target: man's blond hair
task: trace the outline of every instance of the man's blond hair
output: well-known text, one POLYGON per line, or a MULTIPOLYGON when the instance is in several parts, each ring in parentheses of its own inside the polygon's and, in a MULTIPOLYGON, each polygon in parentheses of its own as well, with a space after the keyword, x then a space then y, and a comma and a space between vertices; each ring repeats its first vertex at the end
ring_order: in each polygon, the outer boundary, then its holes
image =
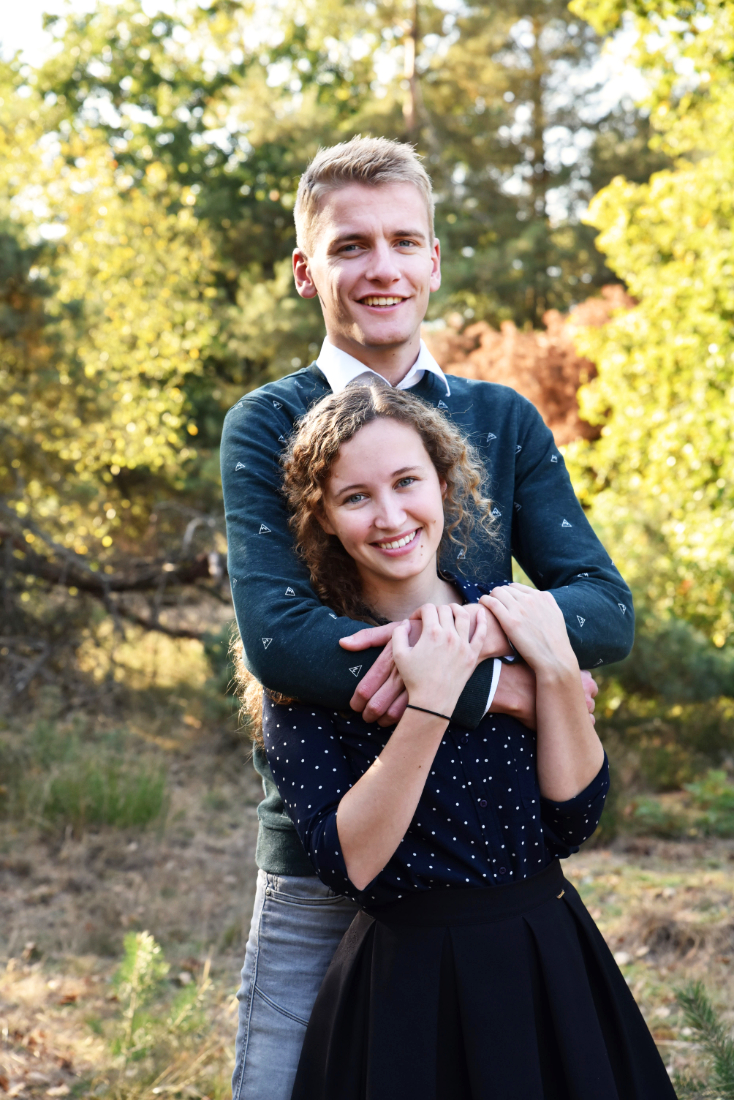
POLYGON ((410 183, 416 187, 424 199, 428 215, 431 244, 434 236, 434 198, 430 179, 412 146, 384 138, 373 138, 357 135, 350 140, 325 149, 320 149, 300 178, 294 210, 298 246, 308 255, 313 247, 314 235, 313 230, 321 199, 330 192, 352 183, 376 186, 393 183, 410 183))

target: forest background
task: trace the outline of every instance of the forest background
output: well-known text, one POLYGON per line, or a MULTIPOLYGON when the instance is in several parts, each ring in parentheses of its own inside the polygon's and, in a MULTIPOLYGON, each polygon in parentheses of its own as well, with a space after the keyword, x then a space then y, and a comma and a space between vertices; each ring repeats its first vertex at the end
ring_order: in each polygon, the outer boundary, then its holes
MULTIPOLYGON (((639 630, 632 658, 600 673, 599 717, 617 781, 601 834, 699 838, 734 836, 734 457, 730 443, 734 389, 734 2, 657 0, 513 0, 503 5, 405 0, 174 3, 164 9, 136 0, 47 19, 56 44, 45 60, 30 66, 21 55, 0 64, 0 660, 4 730, 0 736, 0 814, 13 834, 78 841, 91 830, 144 828, 164 819, 171 799, 169 766, 139 752, 193 752, 206 741, 242 760, 227 654, 231 618, 217 453, 223 416, 242 393, 312 360, 323 336, 319 306, 296 298, 290 273, 293 203, 299 175, 317 148, 358 133, 382 134, 416 144, 435 183, 445 282, 431 304, 426 335, 464 353, 497 328, 546 348, 553 325, 573 340, 581 426, 563 449, 584 507, 634 591, 639 630), (606 95, 598 59, 606 41, 624 32, 643 95, 639 101, 606 95), (584 303, 611 284, 602 324, 583 325, 584 303)), ((120 932, 100 948, 119 951, 120 932)))

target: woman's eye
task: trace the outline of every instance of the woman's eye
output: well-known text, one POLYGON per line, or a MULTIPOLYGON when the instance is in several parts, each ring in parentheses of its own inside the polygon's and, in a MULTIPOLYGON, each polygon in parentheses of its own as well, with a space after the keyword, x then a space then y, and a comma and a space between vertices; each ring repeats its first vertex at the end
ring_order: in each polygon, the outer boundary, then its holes
POLYGON ((408 487, 414 483, 417 479, 411 476, 411 477, 402 478, 397 482, 397 488, 408 487))
POLYGON ((358 503, 364 499, 365 495, 360 493, 356 493, 347 498, 344 503, 348 504, 353 503, 358 503))

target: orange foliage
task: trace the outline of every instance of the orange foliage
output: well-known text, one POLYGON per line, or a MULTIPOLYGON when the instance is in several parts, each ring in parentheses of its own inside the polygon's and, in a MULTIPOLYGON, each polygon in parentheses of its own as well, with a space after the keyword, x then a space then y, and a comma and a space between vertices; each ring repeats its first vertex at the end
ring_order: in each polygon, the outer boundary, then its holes
POLYGON ((602 287, 602 297, 588 299, 564 315, 555 310, 548 310, 544 316, 545 331, 521 331, 510 321, 502 322, 499 332, 485 322, 473 324, 460 331, 463 320, 458 313, 449 318, 449 328, 424 333, 425 342, 442 368, 449 373, 503 384, 511 387, 529 399, 539 410, 559 446, 579 438, 592 439, 598 437, 599 429, 580 419, 576 394, 579 387, 596 375, 594 363, 577 355, 573 341, 574 329, 584 326, 600 326, 608 321, 614 310, 631 308, 635 303, 620 284, 602 287))

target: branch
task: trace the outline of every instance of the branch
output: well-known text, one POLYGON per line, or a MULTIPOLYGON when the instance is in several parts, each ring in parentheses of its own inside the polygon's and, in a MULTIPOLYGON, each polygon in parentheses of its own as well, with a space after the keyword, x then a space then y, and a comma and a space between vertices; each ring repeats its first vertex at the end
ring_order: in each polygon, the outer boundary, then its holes
POLYGON ((104 601, 112 593, 153 590, 163 585, 177 584, 181 585, 192 584, 199 580, 212 577, 218 580, 227 575, 225 556, 217 553, 202 553, 193 558, 177 562, 142 559, 130 561, 126 569, 107 574, 91 570, 78 555, 52 544, 55 554, 62 557, 62 562, 38 553, 20 535, 8 528, 0 526, 0 543, 9 541, 14 550, 19 550, 23 557, 13 557, 13 569, 17 572, 41 579, 51 584, 77 588, 104 601))
POLYGON ((122 617, 141 626, 147 630, 159 632, 170 637, 200 640, 206 632, 166 626, 157 619, 147 618, 116 602, 114 606, 116 612, 122 617))

